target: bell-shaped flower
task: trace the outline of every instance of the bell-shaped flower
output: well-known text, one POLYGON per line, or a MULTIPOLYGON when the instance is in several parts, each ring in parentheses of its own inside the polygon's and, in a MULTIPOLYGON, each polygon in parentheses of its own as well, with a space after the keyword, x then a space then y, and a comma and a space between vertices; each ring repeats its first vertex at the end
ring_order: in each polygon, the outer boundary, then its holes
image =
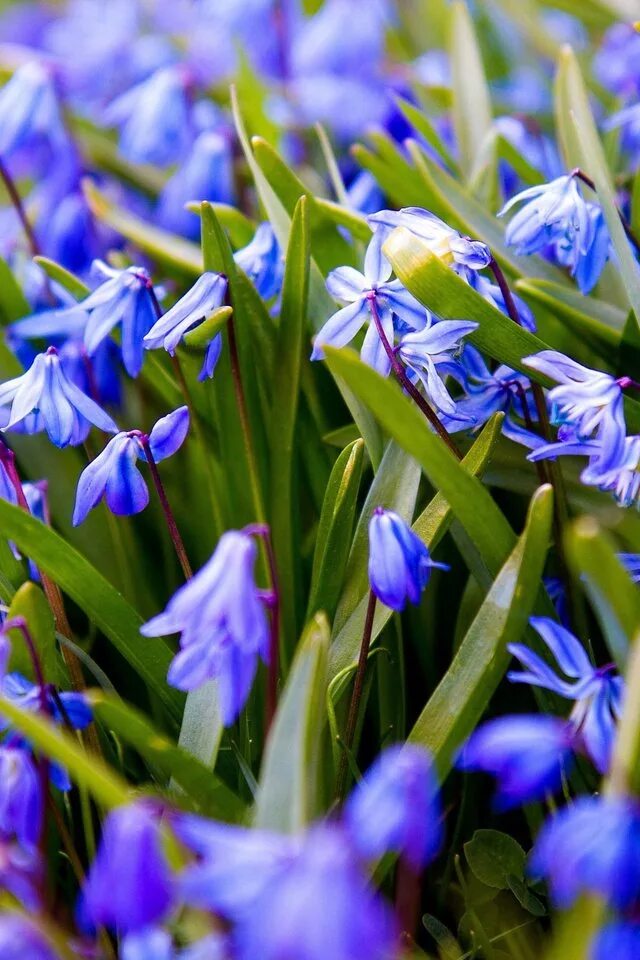
POLYGON ((624 693, 624 680, 614 673, 612 664, 602 668, 593 667, 582 645, 568 630, 547 617, 532 617, 530 622, 555 659, 559 668, 570 680, 562 678, 539 656, 523 644, 509 644, 508 649, 520 662, 525 672, 510 671, 507 676, 510 681, 546 688, 576 703, 569 719, 575 731, 576 742, 580 742, 600 773, 605 774, 608 770, 624 693))
POLYGON ((345 820, 348 831, 358 851, 365 860, 375 862, 388 852, 398 853, 416 871, 420 871, 436 856, 442 842, 443 832, 437 781, 430 756, 423 748, 408 744, 388 748, 381 754, 352 792, 345 807, 345 820))
MULTIPOLYGON (((144 346, 148 349, 164 348, 172 357, 184 336, 204 321, 223 305, 227 288, 227 279, 221 274, 209 271, 201 275, 192 287, 165 313, 155 322, 144 338, 144 346)), ((218 332, 207 347, 203 366, 198 379, 202 380, 212 376, 222 348, 222 338, 218 332)))
POLYGON ((254 572, 257 550, 255 541, 248 533, 241 531, 227 531, 220 539, 212 557, 195 576, 175 593, 164 612, 155 617, 141 628, 142 635, 149 637, 180 633, 180 650, 170 666, 168 679, 171 684, 183 690, 197 689, 208 680, 216 679, 223 722, 228 726, 234 721, 246 701, 256 672, 258 657, 268 662, 268 624, 265 609, 265 596, 255 583, 254 572))
POLYGON ((395 228, 404 227, 426 242, 432 252, 445 262, 457 268, 464 267, 474 270, 486 268, 491 262, 493 256, 487 244, 462 235, 427 210, 417 207, 407 207, 399 211, 383 210, 369 216, 367 220, 382 244, 395 228))
POLYGON ((337 300, 347 304, 328 319, 315 338, 311 360, 323 359, 323 346, 343 347, 354 338, 365 324, 369 324, 361 350, 362 360, 386 376, 389 372, 391 364, 380 338, 374 319, 375 310, 388 343, 393 346, 395 337, 394 315, 411 330, 420 330, 426 325, 427 311, 402 285, 398 279, 390 281, 391 267, 382 254, 379 243, 374 236, 368 247, 365 258, 364 273, 348 266, 337 268, 330 273, 326 282, 329 293, 337 300))
POLYGON ((481 771, 493 774, 498 779, 498 788, 495 798, 495 808, 502 810, 543 798, 560 787, 563 774, 569 771, 573 763, 574 732, 570 724, 557 718, 538 714, 505 716, 487 722, 473 733, 455 761, 458 768, 469 771, 481 771))
POLYGON ((111 439, 101 454, 86 467, 79 478, 73 517, 74 526, 82 523, 88 514, 104 497, 111 512, 117 515, 133 515, 143 510, 149 502, 149 495, 146 483, 137 466, 137 460, 147 460, 142 440, 147 439, 154 461, 159 462, 174 454, 181 446, 185 439, 189 428, 189 410, 184 406, 157 421, 148 437, 137 430, 119 433, 111 439))
POLYGON ((19 842, 25 846, 35 846, 39 842, 42 819, 42 808, 45 799, 42 794, 42 784, 36 763, 30 751, 16 744, 0 746, 0 833, 6 837, 16 837, 19 842))
POLYGON ((5 158, 17 150, 31 146, 44 139, 54 148, 64 147, 68 141, 51 72, 46 66, 33 61, 20 66, 0 92, 0 156, 5 158))
POLYGON ((429 580, 433 568, 448 570, 448 565, 431 561, 429 549, 397 513, 377 506, 369 522, 369 555, 368 572, 371 589, 380 601, 393 610, 402 611, 408 601, 417 604, 429 580))
POLYGON ((515 247, 518 254, 524 255, 536 252, 548 244, 561 240, 572 248, 577 247, 584 254, 588 249, 591 231, 590 219, 587 204, 581 194, 576 175, 570 174, 555 179, 550 182, 525 189, 508 201, 498 215, 503 216, 519 203, 524 204, 508 225, 504 237, 508 244, 515 247))
POLYGON ((27 372, 0 385, 0 408, 9 407, 8 414, 4 412, 2 429, 20 428, 29 434, 45 431, 55 445, 61 447, 82 443, 88 434, 91 423, 106 432, 116 433, 118 429, 112 418, 74 384, 65 373, 57 350, 51 346, 45 353, 38 354, 27 372))
POLYGON ((269 222, 263 222, 258 227, 253 238, 248 245, 236 251, 234 255, 235 262, 247 275, 251 279, 262 298, 268 300, 278 295, 281 288, 284 270, 281 250, 273 229, 269 222))
POLYGON ((135 932, 160 922, 172 906, 174 894, 174 882, 163 844, 162 825, 158 810, 142 799, 110 811, 104 823, 99 848, 84 885, 81 897, 80 912, 82 920, 96 926, 101 925, 125 933, 135 932))
POLYGON ((585 295, 589 294, 598 281, 607 262, 612 254, 612 244, 607 224, 602 209, 596 204, 588 203, 587 207, 590 224, 589 235, 585 250, 581 245, 567 243, 564 239, 557 242, 555 246, 555 253, 558 263, 569 268, 577 283, 581 293, 585 295))
POLYGON ((534 877, 547 879, 550 885, 551 897, 556 907, 564 909, 572 905, 580 894, 591 894, 601 898, 608 906, 623 910, 635 907, 640 897, 640 809, 635 799, 609 796, 587 797, 583 796, 576 799, 549 820, 539 832, 529 862, 529 872, 534 877))
POLYGON ((176 66, 169 66, 158 70, 141 82, 128 90, 111 103, 105 112, 104 119, 107 125, 118 127, 120 132, 119 144, 122 155, 132 163, 151 164, 163 167, 178 162, 184 154, 192 138, 193 130, 188 78, 184 70, 176 66))
POLYGON ((423 384, 427 398, 439 410, 453 416, 456 412, 456 406, 443 381, 442 376, 457 371, 457 365, 452 352, 461 349, 461 338, 474 331, 479 326, 476 322, 458 320, 454 321, 441 320, 435 323, 431 315, 426 326, 421 331, 405 333, 400 340, 396 351, 398 356, 423 384))
POLYGON ((233 205, 234 197, 234 179, 232 151, 229 139, 213 131, 205 131, 197 137, 185 160, 167 182, 160 194, 155 216, 158 224, 167 230, 187 237, 192 240, 198 240, 200 235, 200 221, 198 215, 185 207, 191 201, 206 201, 233 205))

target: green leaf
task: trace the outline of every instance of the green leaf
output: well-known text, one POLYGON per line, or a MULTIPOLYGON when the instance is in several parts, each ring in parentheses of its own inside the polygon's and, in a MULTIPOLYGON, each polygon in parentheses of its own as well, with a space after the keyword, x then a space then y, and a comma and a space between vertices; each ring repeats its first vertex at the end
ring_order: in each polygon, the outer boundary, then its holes
POLYGON ((294 213, 285 264, 280 315, 275 351, 278 358, 278 371, 273 383, 268 440, 270 469, 269 484, 270 495, 269 512, 274 549, 278 566, 282 601, 282 619, 284 635, 292 646, 296 635, 297 551, 294 546, 294 515, 298 508, 293 495, 293 476, 295 445, 295 436, 303 345, 303 334, 307 311, 309 280, 310 250, 308 204, 304 195, 298 202, 294 213))
MULTIPOLYGON (((228 234, 232 245, 236 248, 241 248, 249 244, 253 237, 257 226, 246 215, 236 208, 226 204, 208 201, 217 218, 228 234)), ((186 205, 188 209, 200 217, 203 202, 194 200, 186 205)))
POLYGON ((84 750, 74 735, 68 733, 40 714, 24 710, 11 701, 0 696, 0 713, 10 721, 11 726, 20 732, 36 750, 63 766, 77 785, 87 789, 100 805, 109 808, 125 803, 129 798, 129 786, 106 763, 94 754, 84 750))
POLYGON ((33 259, 42 269, 47 275, 51 279, 62 286, 66 290, 77 300, 81 300, 88 296, 91 291, 88 286, 71 272, 56 262, 44 256, 37 256, 33 259))
POLYGON ((507 877, 508 888, 514 895, 522 907, 534 916, 539 917, 545 916, 547 912, 544 905, 540 899, 533 894, 525 882, 521 879, 513 875, 507 877))
POLYGON ((306 826, 317 813, 318 783, 322 734, 326 718, 325 704, 327 683, 327 653, 329 641, 329 626, 323 614, 316 614, 304 632, 266 744, 256 800, 254 824, 257 828, 292 833, 306 826))
POLYGON ((640 324, 640 269, 625 233, 617 207, 615 194, 606 159, 591 110, 588 96, 577 60, 570 47, 565 47, 561 54, 557 77, 558 121, 567 128, 575 138, 575 146, 579 152, 579 158, 575 161, 595 183, 598 201, 602 207, 615 251, 617 262, 630 305, 640 324))
POLYGON ((488 886, 499 889, 508 889, 510 875, 521 880, 524 876, 526 853, 517 841, 505 833, 490 829, 481 829, 475 831, 471 840, 464 844, 464 852, 471 871, 477 879, 488 886))
MULTIPOLYGON (((56 641, 55 621, 51 609, 41 588, 29 580, 23 584, 15 593, 7 615, 8 619, 23 618, 27 625, 30 635, 38 654, 45 680, 58 686, 66 685, 68 678, 56 641)), ((22 674, 36 681, 33 664, 24 636, 20 630, 11 630, 11 655, 8 668, 22 674)))
MULTIPOLYGON (((357 605, 337 634, 330 649, 330 663, 329 672, 332 680, 342 671, 354 665, 357 661, 363 630, 368 599, 368 581, 363 581, 357 605)), ((438 493, 423 511, 412 526, 413 530, 432 551, 444 534, 452 518, 452 511, 442 494, 438 493)), ((481 475, 487 467, 500 436, 503 414, 497 414, 485 426, 469 452, 462 461, 462 467, 473 475, 481 475)), ((393 611, 378 603, 376 610, 371 638, 375 640, 391 617, 393 611)))
POLYGON ((225 328, 233 312, 231 306, 223 306, 218 308, 206 319, 192 330, 187 332, 184 336, 185 345, 190 348, 197 349, 206 349, 217 334, 225 328))
POLYGON ((409 101, 399 96, 395 98, 396 106, 415 129, 443 159, 449 169, 458 172, 458 164, 451 154, 426 113, 409 101))
POLYGON ((502 678, 510 660, 506 644, 519 640, 525 629, 540 587, 543 569, 549 544, 552 515, 552 490, 548 485, 539 488, 531 502, 525 530, 499 573, 446 673, 420 715, 409 736, 409 741, 423 745, 431 752, 441 777, 445 777, 450 769, 457 751, 476 726, 502 678))
POLYGON ((64 541, 56 532, 21 509, 0 499, 0 525, 4 535, 16 543, 21 552, 29 557, 83 609, 91 621, 114 645, 176 721, 180 718, 182 695, 167 685, 166 676, 171 657, 166 644, 161 640, 142 638, 139 632, 142 620, 138 614, 93 566, 72 546, 64 541))
POLYGON ((178 744, 181 749, 195 758, 212 771, 215 766, 223 732, 216 680, 211 680, 195 690, 189 692, 186 699, 179 737, 178 744))
POLYGON ((326 490, 317 532, 307 613, 308 618, 319 610, 323 610, 331 621, 339 598, 352 539, 353 524, 362 470, 364 447, 363 439, 357 439, 345 448, 335 462, 326 490))
POLYGON ((471 178, 492 125, 491 101, 472 18, 464 1, 457 0, 451 5, 450 40, 449 48, 452 74, 453 100, 453 119, 456 141, 459 147, 460 161, 467 179, 471 178))
POLYGON ((0 326, 5 327, 19 319, 28 315, 32 312, 31 307, 7 262, 0 256, 0 326))
POLYGON ((203 764, 154 728, 144 715, 119 699, 94 690, 89 692, 89 699, 96 717, 119 738, 134 748, 156 770, 175 781, 198 808, 208 815, 229 822, 236 822, 242 819, 244 812, 243 802, 203 764))
POLYGON ((640 631, 640 592, 616 555, 616 550, 608 535, 599 528, 597 522, 590 516, 577 521, 567 535, 567 554, 576 578, 581 577, 600 620, 609 651, 621 670, 625 667, 629 648, 640 631))

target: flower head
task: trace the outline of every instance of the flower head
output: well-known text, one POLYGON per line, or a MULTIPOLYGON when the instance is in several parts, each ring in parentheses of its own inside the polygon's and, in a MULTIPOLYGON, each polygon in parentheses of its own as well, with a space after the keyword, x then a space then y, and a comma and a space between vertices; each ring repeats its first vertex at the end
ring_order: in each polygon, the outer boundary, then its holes
POLYGON ((0 156, 5 158, 15 151, 33 145, 44 137, 52 147, 58 148, 67 144, 68 140, 64 126, 57 96, 50 71, 44 66, 36 62, 29 62, 20 67, 0 92, 0 156))
POLYGON ((611 664, 604 668, 593 667, 582 645, 569 631, 548 618, 534 617, 529 621, 555 658, 559 668, 570 680, 563 679, 533 651, 521 644, 509 644, 508 649, 520 662, 525 669, 523 673, 511 671, 508 675, 509 681, 543 687, 575 702, 570 718, 576 737, 582 744, 601 775, 608 771, 624 690, 624 680, 613 672, 611 664))
MULTIPOLYGON (((155 322, 144 338, 144 346, 148 349, 164 348, 172 357, 175 353, 178 345, 185 334, 199 325, 223 305, 227 288, 227 280, 223 275, 213 272, 205 272, 185 294, 164 314, 155 322)), ((199 378, 201 380, 212 376, 222 347, 222 339, 220 334, 216 334, 207 348, 204 363, 199 378)))
POLYGON ((31 919, 12 911, 0 913, 0 954, 4 960, 62 960, 61 955, 55 948, 46 935, 31 919))
POLYGON ((244 531, 228 531, 220 539, 213 555, 201 570, 173 596, 165 611, 144 625, 141 631, 145 636, 160 636, 179 632, 181 649, 172 662, 168 677, 170 683, 184 690, 196 689, 209 679, 217 679, 223 721, 227 726, 233 722, 244 705, 253 681, 259 656, 266 662, 268 658, 268 631, 264 594, 255 586, 254 571, 257 549, 254 539, 244 531))
POLYGON ((399 227, 404 227, 426 242, 433 253, 456 268, 465 267, 474 270, 483 269, 491 263, 492 255, 488 246, 484 243, 462 235, 427 210, 417 207, 408 207, 398 211, 384 210, 369 216, 367 220, 382 244, 393 230, 399 227))
POLYGON ((51 346, 45 353, 38 354, 29 370, 20 376, 6 382, 0 386, 0 407, 11 406, 2 429, 7 430, 18 427, 29 433, 36 433, 45 430, 53 443, 60 447, 82 443, 88 434, 91 423, 106 432, 117 433, 117 427, 111 417, 73 383, 65 373, 57 350, 51 346))
POLYGON ((156 213, 157 222, 166 229, 194 240, 199 239, 200 225, 198 216, 185 207, 191 201, 205 201, 232 204, 234 196, 233 167, 231 145, 227 138, 213 131, 205 131, 197 137, 184 162, 168 181, 160 193, 156 213))
POLYGON ((469 321, 436 321, 430 315, 427 324, 421 331, 405 333, 400 340, 397 349, 397 355, 422 383, 427 397, 436 408, 452 416, 456 415, 456 405, 441 378, 449 374, 460 376, 459 366, 453 355, 455 351, 461 348, 461 338, 476 330, 479 324, 469 321))
POLYGON ((80 524, 104 496, 111 512, 117 515, 132 515, 141 511, 147 506, 149 499, 147 486, 137 466, 137 460, 146 460, 144 442, 148 443, 154 462, 159 462, 175 453, 183 443, 189 427, 189 409, 184 406, 157 421, 148 437, 137 430, 119 433, 109 441, 103 452, 84 469, 78 483, 73 519, 74 526, 80 524))
POLYGON ((269 300, 280 292, 283 276, 283 264, 281 251, 271 223, 265 222, 259 225, 253 238, 248 245, 236 251, 234 255, 235 263, 250 277, 262 299, 269 300))
POLYGON ((640 954, 640 923, 626 920, 619 920, 605 924, 597 934, 591 948, 591 960, 610 960, 614 957, 618 960, 635 960, 640 954))
POLYGON ((369 522, 369 579, 371 588, 380 601, 395 611, 404 610, 407 600, 416 605, 429 580, 432 568, 449 569, 447 565, 432 561, 428 548, 397 513, 377 506, 369 522))
POLYGON ((0 749, 0 834, 6 837, 15 837, 24 847, 36 846, 39 840, 42 820, 42 811, 44 800, 41 783, 36 763, 30 751, 18 745, 2 745, 0 749))
POLYGON ((424 749, 411 745, 390 747, 381 754, 354 789, 347 802, 345 811, 346 825, 359 853, 367 860, 375 861, 385 854, 392 851, 402 855, 415 870, 421 870, 438 852, 442 839, 442 829, 437 782, 430 757, 424 749))

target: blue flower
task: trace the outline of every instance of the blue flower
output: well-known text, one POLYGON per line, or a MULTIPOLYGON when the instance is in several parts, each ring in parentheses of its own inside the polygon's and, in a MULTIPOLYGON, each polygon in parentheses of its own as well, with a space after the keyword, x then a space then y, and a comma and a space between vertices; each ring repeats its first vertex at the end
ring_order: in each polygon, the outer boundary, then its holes
POLYGON ((193 578, 176 592, 165 610, 142 627, 142 634, 149 637, 180 633, 180 650, 169 668, 168 681, 183 691, 196 689, 208 680, 216 678, 222 717, 225 726, 232 724, 245 703, 255 676, 258 657, 268 662, 268 625, 265 610, 265 595, 255 586, 254 571, 257 550, 256 543, 248 533, 241 531, 227 531, 220 539, 212 557, 193 578))
POLYGON ((478 324, 470 321, 435 321, 430 314, 426 326, 420 331, 407 333, 400 339, 397 349, 397 355, 422 383, 427 397, 436 408, 452 416, 456 415, 456 405, 447 390, 442 378, 448 374, 458 375, 459 366, 452 356, 452 351, 461 349, 460 339, 477 329, 478 324))
POLYGON ((345 808, 346 827, 360 854, 365 860, 376 861, 389 851, 400 855, 418 872, 436 856, 442 842, 443 833, 437 781, 430 756, 424 749, 409 744, 387 748, 378 758, 350 795, 345 808))
MULTIPOLYGON (((129 933, 120 940, 120 960, 177 960, 177 955, 174 950, 171 935, 160 927, 149 926, 129 933)), ((182 960, 184 960, 184 954, 180 954, 182 960)))
POLYGON ((142 930, 162 920, 171 907, 173 900, 173 878, 163 846, 162 825, 158 811, 148 802, 139 800, 113 810, 104 821, 100 846, 83 888, 79 910, 83 921, 128 933, 142 930))
POLYGON ((431 560, 428 548, 397 513, 377 506, 369 522, 369 561, 368 570, 371 589, 382 603, 396 611, 404 610, 407 600, 416 605, 429 580, 432 568, 447 570, 448 566, 431 560))
POLYGON ((379 243, 383 243, 392 231, 398 227, 404 227, 426 242, 433 253, 456 268, 462 266, 474 270, 484 269, 492 262, 492 255, 488 246, 484 243, 462 235, 433 214, 419 207, 408 207, 398 211, 384 210, 367 217, 369 224, 379 237, 379 243))
MULTIPOLYGON (((138 430, 119 433, 109 441, 103 452, 84 469, 78 483, 73 519, 74 526, 80 524, 104 496, 111 512, 117 515, 133 515, 143 510, 148 504, 149 496, 146 484, 137 466, 138 459, 146 460, 143 444, 143 436, 138 430)), ((154 461, 159 462, 175 453, 185 440, 189 425, 189 410, 184 406, 157 421, 148 437, 148 441, 154 461)))
POLYGON ((634 583, 640 583, 640 554, 623 552, 617 554, 618 558, 630 575, 634 583))
POLYGON ((52 443, 60 447, 82 443, 88 434, 91 423, 106 432, 117 432, 117 425, 98 405, 78 388, 65 374, 57 350, 51 346, 45 353, 38 354, 27 372, 0 385, 0 407, 11 407, 1 429, 21 428, 29 434, 46 431, 52 443))
MULTIPOLYGON (((227 288, 227 280, 223 275, 212 272, 205 272, 185 294, 164 314, 155 323, 144 337, 144 345, 148 350, 163 347, 172 357, 184 335, 209 317, 216 310, 223 305, 227 288)), ((208 346, 199 380, 212 376, 222 347, 221 335, 217 334, 208 346)))
POLYGON ((606 924, 597 934, 591 947, 590 960, 636 960, 640 955, 640 923, 629 921, 618 920, 606 924))
POLYGON ((18 745, 0 745, 0 833, 6 837, 15 836, 19 842, 25 846, 35 846, 39 842, 42 819, 42 812, 44 800, 40 778, 36 763, 30 751, 18 745))
POLYGON ((579 441, 590 439, 597 432, 600 445, 600 456, 601 470, 614 465, 620 460, 624 450, 626 433, 621 382, 609 374, 587 368, 558 352, 547 350, 522 359, 525 365, 551 378, 560 384, 549 391, 548 398, 551 404, 551 418, 554 423, 571 426, 575 432, 575 439, 579 441))
POLYGON ((553 717, 537 715, 516 715, 501 717, 487 722, 473 733, 459 755, 456 764, 460 769, 491 773, 498 778, 498 789, 495 799, 496 808, 501 810, 544 798, 547 793, 558 789, 564 773, 568 772, 573 762, 574 732, 568 723, 553 717))
MULTIPOLYGON (((57 691, 55 697, 50 687, 46 690, 47 712, 56 724, 67 725, 76 730, 85 729, 92 720, 92 712, 84 693, 75 691, 57 691)), ((2 696, 12 701, 23 710, 35 712, 41 710, 42 694, 40 686, 33 683, 19 673, 13 672, 6 675, 0 683, 2 696)), ((0 717, 0 731, 10 729, 10 722, 0 717)))
POLYGON ((198 215, 187 209, 185 204, 195 201, 205 201, 232 204, 234 200, 233 160, 231 148, 228 138, 212 131, 205 131, 197 137, 186 159, 168 181, 159 195, 156 217, 159 226, 197 241, 200 235, 200 223, 198 215))
POLYGON ((50 71, 44 66, 35 62, 29 62, 20 67, 0 92, 0 156, 5 158, 17 150, 34 145, 45 138, 53 148, 61 148, 68 145, 68 138, 64 126, 58 101, 50 71))
POLYGON ((556 442, 542 445, 527 457, 530 461, 548 458, 554 459, 558 456, 585 456, 589 458, 587 465, 580 474, 580 481, 586 485, 595 486, 604 491, 612 492, 620 506, 628 507, 636 503, 640 494, 640 436, 631 436, 625 438, 621 454, 617 460, 610 455, 600 439, 586 440, 575 439, 572 430, 556 442))
POLYGON ((639 155, 640 149, 640 103, 635 103, 619 110, 608 119, 604 125, 605 130, 612 130, 619 129, 621 133, 621 141, 623 149, 631 155, 634 169, 638 166, 640 159, 639 155))
MULTIPOLYGON (((42 908, 41 897, 42 859, 38 846, 32 845, 27 847, 15 840, 9 840, 5 837, 0 839, 0 887, 11 895, 29 911, 35 913, 42 908)), ((15 955, 8 952, 4 940, 5 932, 2 927, 4 915, 0 912, 0 954, 3 958, 12 956, 16 960, 23 960, 24 954, 15 955)), ((41 955, 37 954, 37 960, 41 960, 41 955)))
POLYGON ((0 912, 0 954, 4 960, 61 960, 61 954, 56 950, 43 931, 28 917, 13 911, 0 912))
POLYGON ((147 163, 165 167, 180 160, 192 139, 192 124, 187 75, 178 67, 170 66, 158 70, 145 80, 128 90, 111 103, 105 112, 104 119, 108 125, 118 127, 120 131, 120 151, 125 158, 134 163, 147 163))
POLYGON ((622 97, 637 96, 640 92, 640 32, 630 23, 616 23, 606 31, 602 44, 594 59, 593 66, 598 80, 611 92, 622 97))
POLYGON ((561 909, 569 907, 582 892, 601 896, 609 906, 623 910, 635 906, 640 896, 640 810, 633 800, 620 797, 580 797, 549 820, 539 833, 530 858, 529 869, 532 876, 548 878, 554 904, 561 909))
POLYGON ((323 346, 342 347, 351 341, 369 320, 369 325, 361 350, 361 359, 385 376, 389 373, 391 364, 372 318, 372 311, 376 310, 388 343, 393 346, 395 334, 394 329, 394 315, 412 330, 420 330, 426 325, 427 311, 402 285, 398 279, 390 281, 391 267, 381 252, 380 246, 375 237, 367 248, 363 273, 347 265, 332 271, 327 278, 327 289, 334 298, 347 304, 329 318, 315 338, 311 360, 323 359, 323 346))
POLYGON ((525 669, 524 673, 512 672, 507 674, 509 681, 529 684, 549 689, 563 697, 576 702, 569 719, 575 731, 576 741, 580 742, 601 774, 605 774, 608 770, 624 693, 624 680, 614 674, 612 664, 602 668, 593 667, 582 645, 569 631, 548 618, 532 616, 530 623, 552 653, 560 669, 571 681, 562 678, 534 652, 522 644, 509 644, 508 649, 520 662, 525 669))
MULTIPOLYGON (((471 270, 466 270, 463 275, 467 281, 481 296, 509 317, 509 313, 503 294, 499 286, 477 271, 471 270)), ((535 333, 536 327, 534 315, 526 302, 516 294, 511 293, 515 303, 522 327, 535 333)))
POLYGON ((279 244, 270 223, 264 222, 259 225, 253 238, 248 245, 236 251, 234 255, 235 262, 247 275, 251 279, 262 299, 268 300, 278 295, 281 288, 283 276, 283 261, 279 244))

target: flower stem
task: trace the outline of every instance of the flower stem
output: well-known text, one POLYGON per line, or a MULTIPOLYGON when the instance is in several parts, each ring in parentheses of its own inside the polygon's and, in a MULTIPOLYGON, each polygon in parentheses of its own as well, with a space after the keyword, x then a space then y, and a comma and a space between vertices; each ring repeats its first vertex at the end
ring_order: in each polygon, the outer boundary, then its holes
POLYGON ((41 253, 39 244, 33 228, 26 213, 23 203, 18 190, 3 160, 0 159, 0 176, 10 200, 19 219, 28 243, 30 251, 32 257, 38 256, 41 253))
POLYGON ((170 505, 150 446, 149 439, 146 435, 141 435, 139 440, 144 452, 158 497, 162 508, 169 534, 186 580, 191 579, 193 575, 191 566, 172 510, 170 505))
MULTIPOLYGON (((640 253, 640 239, 635 233, 631 225, 620 208, 616 207, 618 214, 626 235, 628 239, 638 253, 640 253)), ((595 183, 592 178, 587 175, 581 168, 573 168, 572 175, 583 182, 587 186, 595 193, 597 193, 597 188, 595 183)))
POLYGON ((342 802, 346 791, 348 766, 348 754, 352 749, 359 716, 366 674, 366 670, 371 641, 376 604, 376 595, 370 589, 359 656, 352 695, 349 708, 345 732, 342 744, 343 749, 338 772, 336 789, 338 802, 342 802))
POLYGON ((430 424, 447 445, 453 454, 460 460, 462 455, 459 449, 435 412, 407 376, 403 366, 398 359, 392 345, 388 342, 378 311, 374 295, 367 297, 370 312, 383 347, 389 359, 394 374, 403 388, 412 398, 430 424))
POLYGON ((265 548, 271 586, 269 602, 270 620, 269 657, 266 696, 265 721, 265 733, 268 734, 276 712, 278 696, 280 628, 281 598, 276 560, 268 524, 254 524, 244 529, 261 538, 265 548))
POLYGON ((401 933, 404 938, 408 939, 408 943, 412 943, 415 937, 419 914, 422 890, 421 875, 401 856, 398 863, 396 874, 395 905, 401 933))
POLYGON ((242 381, 233 314, 232 313, 227 322, 227 328, 233 385, 240 419, 249 471, 249 477, 256 518, 261 523, 265 523, 266 517, 258 477, 257 467, 252 440, 251 429, 242 381))

